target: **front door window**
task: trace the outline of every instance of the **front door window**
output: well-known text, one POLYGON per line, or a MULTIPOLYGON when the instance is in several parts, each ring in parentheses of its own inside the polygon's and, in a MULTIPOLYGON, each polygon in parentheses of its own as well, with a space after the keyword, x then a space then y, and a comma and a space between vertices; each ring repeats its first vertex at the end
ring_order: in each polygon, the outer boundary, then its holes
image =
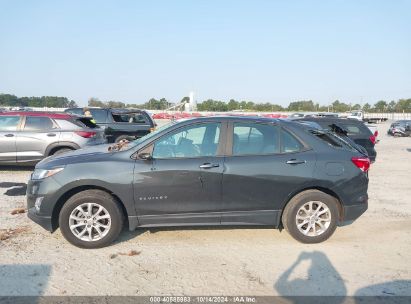
POLYGON ((220 123, 208 123, 206 124, 197 124, 185 127, 184 127, 164 136, 154 144, 153 159, 180 158, 192 158, 216 156, 220 132, 220 123))

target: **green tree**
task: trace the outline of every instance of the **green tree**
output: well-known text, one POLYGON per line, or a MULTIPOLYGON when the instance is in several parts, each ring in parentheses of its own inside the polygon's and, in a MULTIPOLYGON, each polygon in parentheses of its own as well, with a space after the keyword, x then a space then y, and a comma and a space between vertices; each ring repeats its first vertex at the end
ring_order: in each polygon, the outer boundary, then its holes
POLYGON ((396 105, 396 111, 399 112, 411 112, 411 99, 399 99, 396 105))
POLYGON ((315 111, 316 109, 314 104, 312 100, 307 100, 309 101, 301 101, 291 102, 288 107, 288 110, 291 111, 315 111))
POLYGON ((381 100, 379 101, 374 105, 374 109, 379 112, 384 112, 386 110, 387 106, 388 106, 386 101, 381 100))
POLYGON ((93 107, 106 107, 106 104, 101 101, 98 98, 92 97, 88 100, 88 106, 93 107))
POLYGON ((371 105, 368 103, 366 103, 362 108, 363 111, 365 112, 369 112, 371 108, 371 105))
POLYGON ((231 100, 229 101, 227 106, 229 111, 231 111, 239 109, 240 106, 238 102, 233 99, 229 99, 231 100))
POLYGON ((391 112, 395 112, 396 104, 396 103, 393 99, 388 105, 388 111, 391 112))

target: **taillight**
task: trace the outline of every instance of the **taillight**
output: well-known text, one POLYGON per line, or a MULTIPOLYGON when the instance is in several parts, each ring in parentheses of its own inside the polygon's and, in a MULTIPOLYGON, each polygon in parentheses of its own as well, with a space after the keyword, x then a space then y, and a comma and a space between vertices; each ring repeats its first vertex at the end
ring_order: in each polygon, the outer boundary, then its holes
POLYGON ((374 136, 377 137, 379 133, 378 134, 378 130, 377 129, 374 133, 374 136))
POLYGON ((356 167, 357 167, 364 172, 366 172, 369 170, 370 166, 370 159, 365 157, 352 157, 351 160, 356 167))
POLYGON ((95 136, 96 134, 96 132, 86 131, 75 131, 76 134, 84 138, 91 138, 95 136))
POLYGON ((372 143, 375 144, 376 142, 376 136, 375 135, 371 135, 369 138, 372 143))

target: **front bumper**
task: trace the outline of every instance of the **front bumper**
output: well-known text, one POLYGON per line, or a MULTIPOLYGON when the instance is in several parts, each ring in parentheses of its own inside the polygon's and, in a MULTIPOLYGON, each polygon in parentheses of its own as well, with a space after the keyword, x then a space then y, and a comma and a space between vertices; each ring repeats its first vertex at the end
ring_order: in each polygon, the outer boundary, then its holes
POLYGON ((27 209, 28 211, 27 216, 36 223, 43 227, 45 229, 51 232, 55 230, 52 219, 53 211, 55 205, 57 201, 54 194, 61 186, 55 181, 53 177, 50 177, 45 179, 39 180, 29 180, 27 186, 26 199, 27 197, 27 209), (41 206, 38 212, 35 207, 35 203, 38 198, 42 198, 41 206))
POLYGON ((51 216, 41 216, 37 214, 35 209, 34 207, 29 209, 28 210, 27 216, 33 221, 38 224, 45 229, 51 232, 53 232, 53 229, 52 220, 51 216))

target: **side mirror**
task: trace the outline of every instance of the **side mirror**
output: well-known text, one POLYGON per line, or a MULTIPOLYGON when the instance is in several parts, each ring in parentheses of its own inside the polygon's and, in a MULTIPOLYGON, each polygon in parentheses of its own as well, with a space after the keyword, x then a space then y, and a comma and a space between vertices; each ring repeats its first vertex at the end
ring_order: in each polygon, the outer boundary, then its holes
POLYGON ((151 154, 147 152, 143 152, 139 154, 138 153, 138 158, 142 160, 152 160, 153 158, 151 154))

